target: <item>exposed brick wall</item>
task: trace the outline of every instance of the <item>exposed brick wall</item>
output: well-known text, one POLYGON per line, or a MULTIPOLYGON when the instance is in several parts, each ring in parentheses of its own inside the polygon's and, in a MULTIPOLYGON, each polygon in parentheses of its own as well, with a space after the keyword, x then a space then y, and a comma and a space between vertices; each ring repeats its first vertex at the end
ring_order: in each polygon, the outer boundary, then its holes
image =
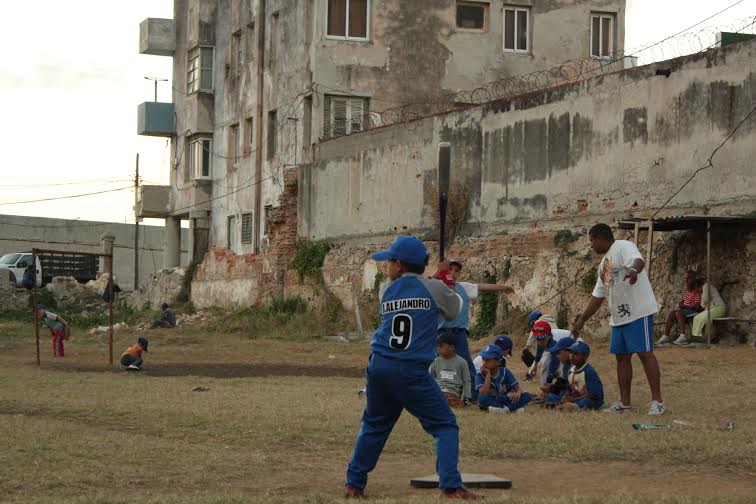
POLYGON ((192 301, 199 307, 215 305, 223 306, 236 305, 252 305, 261 303, 273 296, 279 296, 285 293, 286 271, 291 263, 296 249, 297 231, 297 214, 298 172, 294 167, 284 171, 284 190, 279 200, 279 205, 270 211, 267 223, 269 245, 259 254, 251 254, 237 255, 232 251, 218 245, 212 246, 197 269, 192 287, 192 301))

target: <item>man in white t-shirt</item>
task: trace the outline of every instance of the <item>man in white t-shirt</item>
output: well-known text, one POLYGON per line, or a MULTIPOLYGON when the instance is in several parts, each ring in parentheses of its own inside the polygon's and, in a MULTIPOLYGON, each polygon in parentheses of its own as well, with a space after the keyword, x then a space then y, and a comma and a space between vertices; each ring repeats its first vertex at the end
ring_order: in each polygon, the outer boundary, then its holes
POLYGON ((661 396, 659 364, 653 352, 653 315, 658 312, 658 306, 647 274, 644 269, 644 260, 635 244, 625 240, 615 240, 611 228, 605 224, 596 224, 589 230, 589 239, 593 250, 599 254, 605 254, 598 268, 598 278, 590 301, 584 312, 575 323, 571 332, 576 338, 587 320, 596 312, 607 296, 611 313, 611 331, 610 353, 615 354, 617 362, 617 372, 620 391, 620 400, 605 411, 620 413, 630 408, 632 373, 632 355, 637 354, 642 363, 651 390, 652 400, 649 406, 649 415, 662 415, 666 409, 661 396))

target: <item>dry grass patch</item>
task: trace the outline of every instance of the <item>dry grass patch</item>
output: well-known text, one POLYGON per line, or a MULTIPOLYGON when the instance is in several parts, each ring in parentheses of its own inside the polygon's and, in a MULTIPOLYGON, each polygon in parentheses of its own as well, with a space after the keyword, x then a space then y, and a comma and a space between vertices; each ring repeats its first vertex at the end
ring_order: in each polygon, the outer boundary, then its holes
MULTIPOLYGON (((0 499, 21 502, 194 502, 198 503, 273 502, 332 502, 339 493, 345 468, 357 432, 364 401, 353 393, 363 382, 362 378, 296 376, 300 366, 339 366, 359 373, 369 352, 365 343, 251 341, 232 335, 153 331, 146 366, 186 365, 186 376, 153 376, 98 368, 97 372, 70 372, 72 367, 103 361, 103 342, 74 340, 68 347, 65 361, 52 364, 46 354, 42 370, 33 365, 33 342, 28 336, 29 327, 3 324, 0 339, 0 428, 4 433, 0 446, 0 499), (224 362, 250 366, 279 366, 281 375, 222 378, 191 376, 191 370, 202 365, 222 366, 224 362), (192 392, 199 385, 210 388, 208 392, 192 392)), ((525 414, 496 418, 471 408, 460 412, 462 470, 499 473, 516 481, 511 492, 488 492, 489 502, 512 495, 512 502, 541 502, 545 499, 562 498, 557 502, 598 502, 598 496, 614 495, 599 502, 658 502, 662 495, 673 495, 666 502, 697 502, 726 494, 742 498, 755 487, 756 431, 752 398, 756 390, 752 348, 739 347, 705 350, 665 349, 659 353, 670 414, 654 421, 686 420, 694 425, 688 429, 636 432, 630 424, 650 421, 641 407, 648 399, 648 390, 639 364, 634 385, 635 413, 619 416, 596 413, 566 415, 530 407, 525 414), (534 472, 541 467, 554 475, 548 483, 539 483, 534 472), (722 429, 725 418, 733 418, 737 426, 732 433, 722 429), (591 480, 587 488, 575 488, 575 480, 591 480)), ((398 498, 419 502, 430 493, 409 489, 408 478, 433 471, 432 442, 407 413, 399 421, 369 488, 379 503, 398 498)), ((612 361, 599 345, 590 359, 603 378, 608 401, 617 395, 612 361)), ((117 335, 117 350, 137 335, 117 335)), ((517 376, 525 369, 512 361, 517 376)))

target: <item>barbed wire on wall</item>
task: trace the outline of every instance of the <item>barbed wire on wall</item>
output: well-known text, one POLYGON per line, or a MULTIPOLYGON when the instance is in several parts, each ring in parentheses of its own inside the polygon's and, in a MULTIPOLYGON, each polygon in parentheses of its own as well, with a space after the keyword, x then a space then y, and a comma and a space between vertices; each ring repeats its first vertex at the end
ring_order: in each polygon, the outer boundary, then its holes
MULTIPOLYGON (((617 51, 606 57, 590 57, 565 61, 550 68, 521 75, 507 77, 486 83, 473 89, 442 93, 422 102, 406 103, 379 111, 371 111, 363 115, 353 115, 324 126, 322 139, 331 139, 353 133, 396 124, 408 124, 422 118, 518 96, 559 86, 583 81, 635 67, 640 63, 646 64, 714 50, 720 44, 716 37, 723 32, 740 33, 752 32, 756 22, 756 15, 725 25, 682 31, 653 43, 629 50, 617 51)), ((342 96, 361 98, 365 96, 319 84, 315 87, 336 91, 342 96)), ((393 101, 384 99, 376 101, 393 101)))

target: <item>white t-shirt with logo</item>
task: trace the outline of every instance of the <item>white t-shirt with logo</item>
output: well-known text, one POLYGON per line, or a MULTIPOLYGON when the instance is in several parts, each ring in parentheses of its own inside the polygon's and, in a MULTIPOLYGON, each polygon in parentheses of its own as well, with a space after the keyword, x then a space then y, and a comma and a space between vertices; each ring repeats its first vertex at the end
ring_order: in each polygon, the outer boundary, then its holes
POLYGON ((624 325, 644 317, 657 313, 659 309, 645 268, 638 274, 636 283, 632 286, 628 280, 624 280, 625 276, 635 260, 643 258, 635 244, 626 240, 615 240, 600 263, 598 269, 598 279, 592 295, 599 298, 608 298, 611 314, 611 326, 624 325))

